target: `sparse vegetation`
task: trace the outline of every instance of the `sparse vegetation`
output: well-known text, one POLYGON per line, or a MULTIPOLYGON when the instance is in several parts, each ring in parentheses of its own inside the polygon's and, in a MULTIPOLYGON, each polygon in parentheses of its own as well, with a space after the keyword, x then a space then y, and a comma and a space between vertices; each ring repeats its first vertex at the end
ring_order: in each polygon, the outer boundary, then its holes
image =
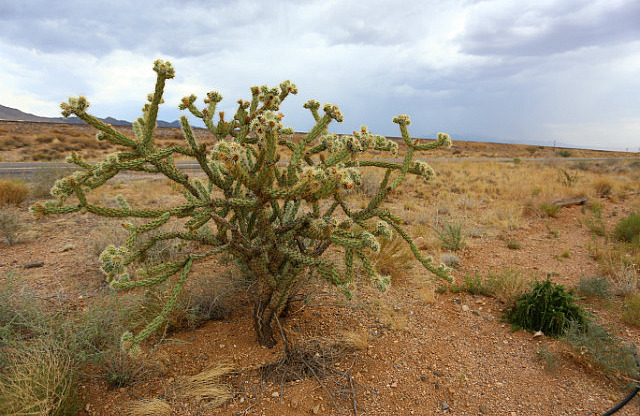
POLYGON ((558 359, 556 355, 548 350, 547 346, 543 345, 536 353, 538 359, 544 366, 546 370, 551 372, 555 372, 558 366, 558 359))
MULTIPOLYGON (((392 276, 393 289, 381 295, 368 285, 362 263, 354 264, 353 301, 348 302, 307 272, 281 321, 284 334, 297 342, 310 336, 332 345, 332 351, 364 351, 369 358, 339 356, 336 369, 351 374, 365 386, 395 392, 391 400, 386 393, 369 405, 374 414, 391 405, 411 407, 404 397, 412 397, 424 383, 460 383, 460 408, 449 411, 474 413, 478 393, 496 399, 496 389, 486 390, 455 356, 457 342, 475 347, 467 353, 482 366, 506 362, 515 354, 528 361, 536 357, 549 372, 562 365, 563 377, 515 371, 499 364, 487 377, 488 382, 508 380, 516 387, 532 388, 532 395, 522 399, 523 409, 552 397, 579 402, 581 382, 591 385, 594 396, 618 401, 622 396, 601 375, 633 381, 632 373, 608 370, 592 358, 620 354, 629 358, 632 351, 620 337, 635 341, 640 272, 640 245, 615 234, 616 224, 639 210, 637 188, 640 178, 639 162, 612 161, 525 160, 527 147, 493 147, 475 143, 459 145, 456 161, 444 161, 453 151, 438 150, 432 165, 439 174, 426 183, 420 177, 406 177, 405 186, 389 194, 388 205, 422 253, 434 253, 437 260, 452 268, 458 282, 447 288, 417 267, 407 271, 408 264, 418 265, 401 234, 393 232, 402 255, 384 247, 388 240, 378 237, 381 254, 365 249, 379 274, 392 276), (576 330, 573 354, 562 342, 532 335, 509 335, 508 328, 493 321, 502 309, 511 307, 527 289, 533 273, 548 273, 584 297, 584 306, 603 319, 601 331, 576 330), (464 253, 447 251, 432 227, 448 223, 463 223, 468 245, 464 253), (579 196, 589 197, 583 208, 568 206, 557 219, 545 219, 540 204, 579 196), (416 383, 405 359, 408 347, 427 360, 429 368, 416 383), (506 163, 461 160, 479 155, 505 157, 506 163), (445 310, 456 311, 435 326, 430 318, 445 310), (600 179, 611 184, 603 199, 595 184, 600 179), (563 185, 561 168, 580 179, 563 185), (571 358, 585 365, 582 373, 566 361, 571 358), (447 331, 446 337, 455 337, 451 346, 436 331, 447 331), (391 253, 387 266, 375 259, 391 253), (463 401, 473 395, 473 404, 467 410, 463 401), (585 249, 597 260, 585 262, 585 249), (381 351, 389 351, 381 361, 381 351)), ((72 361, 77 391, 88 399, 86 413, 154 415, 207 412, 211 402, 177 395, 179 381, 204 369, 217 356, 232 356, 242 369, 219 380, 237 385, 250 378, 223 412, 246 413, 264 407, 267 414, 278 413, 276 391, 298 413, 333 413, 329 395, 316 388, 314 403, 300 397, 309 392, 307 382, 278 384, 287 367, 297 367, 291 378, 314 377, 303 360, 313 363, 334 358, 318 347, 284 357, 274 377, 258 389, 256 374, 245 372, 273 359, 272 351, 256 349, 245 318, 251 314, 256 282, 229 254, 195 264, 173 311, 150 337, 155 343, 152 354, 132 357, 120 351, 120 336, 128 329, 136 333, 153 321, 173 292, 171 284, 114 295, 105 288, 94 261, 109 245, 124 246, 130 233, 120 222, 95 218, 85 212, 33 220, 11 204, 0 209, 14 209, 23 228, 19 247, 8 247, 0 234, 0 271, 44 259, 42 268, 24 269, 25 281, 1 276, 0 293, 0 379, 5 380, 20 353, 41 342, 64 347, 72 361), (206 319, 224 319, 193 330, 206 319)), ((22 123, 32 130, 13 140, 13 126, 0 140, 2 160, 31 160, 31 156, 58 159, 73 146, 91 160, 121 149, 103 140, 104 148, 86 150, 81 141, 95 142, 89 126, 35 126, 22 123)), ((139 178, 132 175, 116 178, 87 196, 91 203, 119 210, 118 193, 132 207, 173 207, 186 201, 181 188, 165 180, 149 182, 147 173, 139 178)), ((206 250, 198 241, 177 245, 171 240, 157 240, 144 259, 127 266, 129 275, 206 250)), ((373 167, 363 167, 361 183, 342 191, 346 206, 363 211, 378 191, 385 172, 373 167)), ((184 145, 180 129, 158 129, 155 144, 162 149, 184 145)), ((154 236, 183 231, 187 217, 172 220, 145 235, 154 236)), ((204 129, 193 129, 196 140, 210 151, 216 142, 204 129)), ((339 405, 350 387, 318 376, 326 387, 340 389, 335 398, 339 405)), ((46 180, 39 194, 29 180, 29 198, 49 198, 46 180)), ((326 251, 327 260, 341 260, 345 248, 333 246, 326 251)), ((199 236, 217 236, 215 224, 198 229, 199 236)), ((484 414, 500 414, 504 409, 482 403, 484 414)), ((387 161, 386 152, 373 150, 372 161, 387 161)), ((600 405, 584 401, 585 412, 597 413, 600 405)), ((536 148, 536 157, 547 158, 553 149, 536 148)), ((578 149, 572 151, 577 157, 603 156, 578 149)), ((152 219, 124 219, 137 228, 152 219)), ((283 148, 280 170, 293 152, 283 148)), ((306 133, 291 135, 293 144, 305 139, 306 133)), ((191 182, 206 175, 188 171, 191 182)), ((133 138, 133 128, 116 128, 133 138)), ((433 405, 433 395, 427 395, 424 406, 433 405)), ((78 202, 74 195, 66 201, 71 207, 78 202)), ((323 213, 332 201, 319 203, 323 213)), ((398 143, 401 154, 407 150, 402 140, 398 143)), ((346 272, 343 264, 336 264, 339 274, 346 272)), ((430 158, 432 154, 416 153, 417 158, 430 158)), ((336 208, 337 218, 345 218, 340 208, 336 208)))
POLYGON ((520 272, 514 269, 506 269, 499 273, 490 272, 485 280, 478 274, 471 276, 468 275, 464 277, 462 285, 456 284, 450 285, 449 290, 454 293, 464 291, 476 295, 480 295, 493 297, 505 304, 512 304, 515 299, 526 291, 529 279, 524 278, 520 272))

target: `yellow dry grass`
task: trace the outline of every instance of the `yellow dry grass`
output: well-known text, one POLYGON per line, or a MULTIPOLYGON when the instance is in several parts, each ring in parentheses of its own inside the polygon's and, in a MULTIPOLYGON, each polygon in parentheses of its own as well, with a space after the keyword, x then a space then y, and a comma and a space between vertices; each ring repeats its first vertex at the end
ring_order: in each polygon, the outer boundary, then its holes
POLYGON ((192 376, 183 377, 177 381, 176 388, 176 393, 181 397, 195 399, 199 401, 205 400, 213 406, 219 406, 232 398, 233 394, 231 386, 222 379, 236 369, 235 365, 230 362, 223 362, 192 376))
POLYGON ((24 201, 27 197, 29 193, 29 189, 25 183, 17 180, 0 179, 0 206, 11 205, 17 205, 24 201))
POLYGON ((172 414, 172 410, 171 406, 167 401, 158 399, 152 399, 148 400, 143 400, 135 402, 129 405, 127 412, 129 416, 169 416, 172 414))

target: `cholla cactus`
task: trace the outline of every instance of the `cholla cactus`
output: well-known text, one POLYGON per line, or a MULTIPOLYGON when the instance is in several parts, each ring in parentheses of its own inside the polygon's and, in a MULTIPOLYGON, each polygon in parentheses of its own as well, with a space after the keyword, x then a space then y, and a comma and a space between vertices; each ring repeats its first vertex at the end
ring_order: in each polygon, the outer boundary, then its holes
POLYGON ((449 135, 440 134, 437 140, 426 144, 411 139, 408 132, 409 116, 395 117, 408 151, 399 164, 380 160, 360 160, 360 156, 370 149, 397 154, 397 143, 369 132, 366 127, 348 136, 328 134, 331 120, 342 121, 343 116, 337 106, 326 104, 321 115, 319 103, 312 100, 305 103, 317 123, 304 138, 296 142, 284 136, 293 132, 283 127, 279 105, 288 95, 297 93, 297 86, 286 80, 279 88, 253 87, 251 101, 240 100, 234 117, 227 121, 221 111, 215 124, 216 106, 223 98, 216 92, 208 93, 203 110, 196 108, 196 96, 185 97, 180 106, 202 121, 217 140, 212 149, 197 143, 187 118, 180 117, 186 146, 159 147, 153 142, 156 119, 166 80, 175 77, 170 62, 156 61, 157 83, 143 110, 143 116, 134 122, 135 139, 128 137, 87 113, 88 103, 85 97, 72 98, 61 105, 64 117, 74 114, 99 130, 98 138, 126 148, 92 166, 74 153, 67 160, 83 169, 55 183, 52 192, 58 201, 33 205, 31 210, 38 215, 86 211, 105 217, 147 220, 141 225, 123 224, 130 234, 121 247, 108 246, 100 257, 102 268, 113 288, 124 289, 151 286, 170 279, 175 280, 172 295, 158 317, 139 333, 126 335, 126 345, 136 345, 163 324, 174 305, 193 264, 223 252, 235 257, 255 282, 254 324, 259 344, 273 347, 272 318, 281 313, 293 295, 302 274, 309 269, 350 296, 355 260, 359 261, 371 281, 382 290, 389 285, 389 277, 379 275, 369 259, 370 254, 380 250, 379 237, 389 238, 392 232, 399 233, 425 268, 441 278, 449 279, 446 266, 434 266, 429 258, 424 258, 401 226, 401 219, 380 205, 409 173, 431 179, 434 170, 423 162, 412 162, 414 152, 450 145, 449 135), (123 171, 143 171, 165 176, 183 190, 184 202, 176 206, 157 208, 137 208, 118 197, 118 208, 99 206, 88 202, 86 195, 123 171), (146 251, 162 240, 197 242, 202 251, 185 254, 180 260, 169 261, 132 273, 129 266, 145 258, 146 251), (343 193, 358 184, 362 166, 383 169, 385 174, 375 195, 363 209, 349 208, 343 193), (193 157, 200 166, 205 179, 192 179, 175 166, 173 155, 193 157), (346 268, 343 274, 323 255, 331 245, 343 247, 346 268), (149 233, 171 220, 181 221, 182 231, 149 233), (290 160, 280 160, 283 148, 291 152, 290 160))

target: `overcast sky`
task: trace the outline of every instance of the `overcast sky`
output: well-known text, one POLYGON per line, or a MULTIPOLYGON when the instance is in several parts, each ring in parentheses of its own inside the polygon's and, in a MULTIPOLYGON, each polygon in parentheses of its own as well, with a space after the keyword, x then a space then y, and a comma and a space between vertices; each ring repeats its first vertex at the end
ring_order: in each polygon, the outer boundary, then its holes
POLYGON ((225 98, 221 107, 232 114, 238 98, 250 99, 250 86, 266 84, 273 87, 288 78, 298 85, 299 93, 282 105, 286 124, 301 132, 310 128, 312 117, 301 105, 309 99, 338 104, 346 121, 331 128, 345 134, 365 124, 375 133, 398 136, 397 126, 390 122, 395 115, 405 113, 412 117, 411 133, 417 137, 431 137, 440 130, 459 138, 557 144, 579 147, 639 150, 640 146, 640 0, 461 1, 293 0, 248 1, 24 0, 0 0, 0 104, 39 115, 60 116, 59 103, 70 96, 87 95, 93 115, 131 120, 138 117, 147 94, 153 90, 155 75, 151 68, 155 59, 171 60, 176 70, 176 78, 168 82, 160 118, 169 121, 179 118, 179 98, 194 93, 201 98, 210 90, 218 90, 225 98))

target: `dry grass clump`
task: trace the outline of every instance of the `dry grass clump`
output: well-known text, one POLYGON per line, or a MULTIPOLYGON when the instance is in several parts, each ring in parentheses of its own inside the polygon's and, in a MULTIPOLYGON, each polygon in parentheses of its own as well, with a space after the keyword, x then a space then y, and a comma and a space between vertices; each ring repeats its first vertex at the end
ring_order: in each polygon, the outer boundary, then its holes
POLYGON ((172 410, 170 404, 164 400, 156 399, 152 399, 148 400, 143 400, 135 402, 129 405, 126 413, 130 416, 169 416, 172 414, 172 410))
POLYGON ((206 401, 213 406, 220 406, 233 397, 233 392, 232 388, 228 383, 224 381, 224 378, 233 372, 236 368, 234 364, 230 362, 223 362, 217 364, 213 367, 192 376, 183 377, 177 381, 176 387, 176 391, 179 396, 187 398, 195 399, 199 401, 206 401))
POLYGON ((411 263, 414 258, 408 246, 400 234, 394 233, 391 239, 384 238, 380 239, 380 251, 372 259, 377 270, 382 274, 391 277, 392 281, 399 281, 403 279, 405 275, 405 271, 409 268, 411 263))
POLYGON ((611 179, 607 177, 601 177, 593 182, 593 188, 596 193, 599 197, 607 197, 611 195, 614 189, 614 185, 611 179))
POLYGON ((27 197, 29 193, 29 189, 23 181, 15 179, 0 179, 0 206, 11 205, 17 205, 24 201, 27 197))
POLYGON ((12 365, 6 367, 5 372, 0 374, 0 415, 38 415, 59 416, 75 414, 81 405, 76 394, 77 390, 73 357, 67 349, 56 343, 42 341, 28 347, 19 349, 12 355, 12 365))
POLYGON ((344 331, 340 333, 333 343, 336 347, 344 351, 349 352, 362 351, 367 350, 369 345, 368 340, 368 335, 366 331, 362 330, 363 331, 344 331))

